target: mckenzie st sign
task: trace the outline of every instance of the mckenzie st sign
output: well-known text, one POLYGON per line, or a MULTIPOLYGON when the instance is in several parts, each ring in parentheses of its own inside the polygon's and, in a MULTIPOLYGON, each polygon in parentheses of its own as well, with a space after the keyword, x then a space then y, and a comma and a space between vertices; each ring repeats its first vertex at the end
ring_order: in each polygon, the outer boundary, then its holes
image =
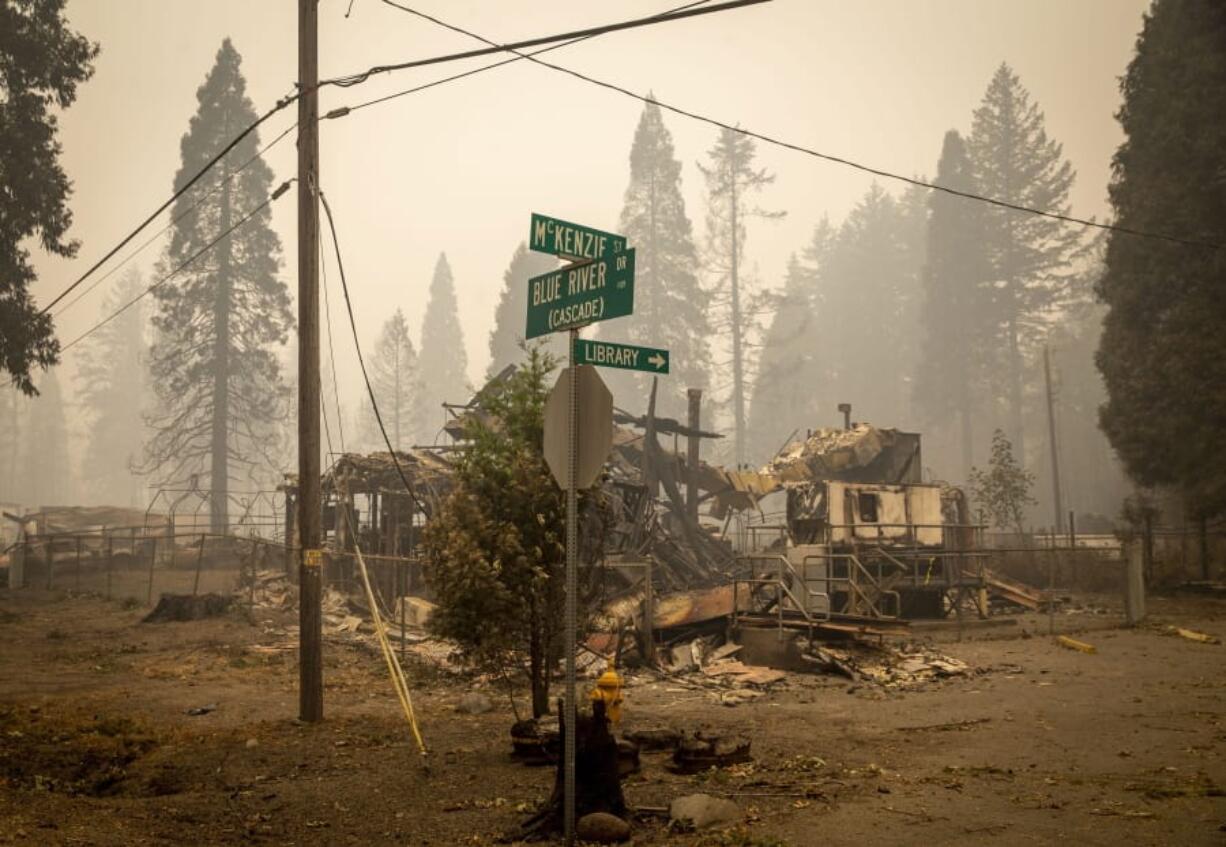
POLYGON ((625 237, 534 213, 531 217, 529 246, 531 250, 555 255, 568 260, 595 259, 624 252, 627 248, 625 237))

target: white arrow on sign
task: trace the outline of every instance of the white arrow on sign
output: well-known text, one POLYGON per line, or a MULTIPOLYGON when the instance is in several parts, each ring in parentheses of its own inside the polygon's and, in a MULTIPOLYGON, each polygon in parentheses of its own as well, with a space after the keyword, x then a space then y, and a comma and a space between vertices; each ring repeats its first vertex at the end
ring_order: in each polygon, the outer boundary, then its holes
POLYGON ((647 359, 648 363, 653 365, 658 369, 662 368, 666 364, 667 360, 659 353, 657 353, 647 359))

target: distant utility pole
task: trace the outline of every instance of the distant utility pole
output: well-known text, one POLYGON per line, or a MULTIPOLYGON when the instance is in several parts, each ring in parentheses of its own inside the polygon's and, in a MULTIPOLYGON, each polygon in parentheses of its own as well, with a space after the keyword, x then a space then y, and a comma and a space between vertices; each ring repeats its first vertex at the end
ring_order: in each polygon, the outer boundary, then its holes
POLYGON ((299 0, 298 200, 299 350, 298 392, 299 462, 298 524, 300 533, 299 585, 300 637, 300 719, 315 723, 323 718, 322 649, 322 519, 320 481, 319 263, 318 170, 318 14, 318 0, 299 0))
POLYGON ((1062 505, 1058 451, 1054 410, 1054 402, 1050 363, 1049 348, 1045 343, 1043 354, 1045 378, 1047 410, 1049 429, 1049 446, 1051 457, 1055 521, 1054 522, 1055 532, 1062 532, 1064 525, 1064 514, 1062 505))

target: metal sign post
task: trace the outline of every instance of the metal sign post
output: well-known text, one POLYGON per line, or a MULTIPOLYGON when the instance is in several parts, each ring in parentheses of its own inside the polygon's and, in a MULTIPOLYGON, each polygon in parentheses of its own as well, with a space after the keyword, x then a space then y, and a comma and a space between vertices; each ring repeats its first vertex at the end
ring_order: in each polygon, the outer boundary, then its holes
POLYGON ((577 490, 579 413, 578 390, 578 372, 575 360, 575 352, 578 341, 578 329, 570 329, 569 334, 570 367, 568 376, 569 388, 568 466, 566 500, 566 545, 564 646, 565 666, 564 735, 564 805, 563 812, 566 847, 572 847, 575 841, 576 696, 576 674, 575 663, 577 610, 576 606, 577 576, 577 490))
POLYGON ((586 365, 594 364, 660 373, 668 373, 668 351, 605 343, 580 342, 578 331, 581 326, 633 313, 635 252, 621 236, 533 213, 529 245, 532 250, 553 254, 573 263, 529 280, 526 339, 567 330, 569 366, 551 393, 544 412, 543 456, 566 495, 566 561, 565 566, 563 744, 563 823, 566 846, 574 847, 576 834, 576 775, 577 709, 575 660, 577 617, 578 519, 577 489, 590 487, 598 477, 612 444, 612 397, 594 369, 586 365))

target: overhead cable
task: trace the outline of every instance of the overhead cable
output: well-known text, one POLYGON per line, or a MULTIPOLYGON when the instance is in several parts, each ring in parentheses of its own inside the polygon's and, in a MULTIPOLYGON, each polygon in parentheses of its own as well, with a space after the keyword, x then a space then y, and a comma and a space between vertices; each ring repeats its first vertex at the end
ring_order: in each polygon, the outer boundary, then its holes
MULTIPOLYGON (((554 35, 538 37, 508 44, 392 64, 375 66, 361 73, 321 80, 315 90, 330 86, 346 88, 362 84, 375 75, 461 60, 555 42, 576 40, 612 32, 673 21, 688 17, 768 2, 771 0, 729 0, 723 3, 610 24, 554 35)), ((284 96, 243 130, 135 228, 44 307, 40 313, 45 313, 80 285, 147 227, 243 140, 276 113, 297 102, 304 92, 298 90, 284 96)), ((344 116, 343 109, 320 118, 344 116)))
POLYGON ((363 357, 346 276, 344 271, 341 251, 332 212, 323 191, 319 189, 317 193, 327 217, 337 260, 338 270, 357 356, 374 416, 399 476, 406 490, 418 509, 424 513, 429 513, 405 473, 400 461, 397 450, 392 444, 383 421, 363 357))
POLYGON ((87 337, 98 330, 123 313, 146 296, 168 282, 214 246, 223 240, 286 192, 294 180, 292 179, 284 182, 267 198, 244 215, 227 229, 172 270, 108 316, 77 337, 71 342, 62 348, 61 352, 66 352, 87 337))
POLYGON ((187 209, 178 215, 121 261, 96 280, 82 292, 54 313, 57 318, 94 290, 100 284, 122 268, 151 245, 172 226, 192 213, 209 197, 218 191, 227 182, 231 181, 288 135, 297 125, 296 121, 220 182, 205 192, 187 209))
MULTIPOLYGON (((1057 220, 1067 223, 1139 237, 1213 249, 1222 249, 1224 245, 1220 243, 1106 223, 1049 210, 1032 207, 1002 199, 961 190, 888 171, 740 127, 664 102, 652 96, 642 95, 620 86, 538 58, 531 54, 522 53, 510 46, 503 46, 504 50, 542 66, 646 103, 650 103, 676 114, 767 143, 884 178, 1015 211, 1057 220)), ((393 0, 381 0, 385 4, 434 23, 439 26, 491 45, 496 43, 473 32, 393 0)))

